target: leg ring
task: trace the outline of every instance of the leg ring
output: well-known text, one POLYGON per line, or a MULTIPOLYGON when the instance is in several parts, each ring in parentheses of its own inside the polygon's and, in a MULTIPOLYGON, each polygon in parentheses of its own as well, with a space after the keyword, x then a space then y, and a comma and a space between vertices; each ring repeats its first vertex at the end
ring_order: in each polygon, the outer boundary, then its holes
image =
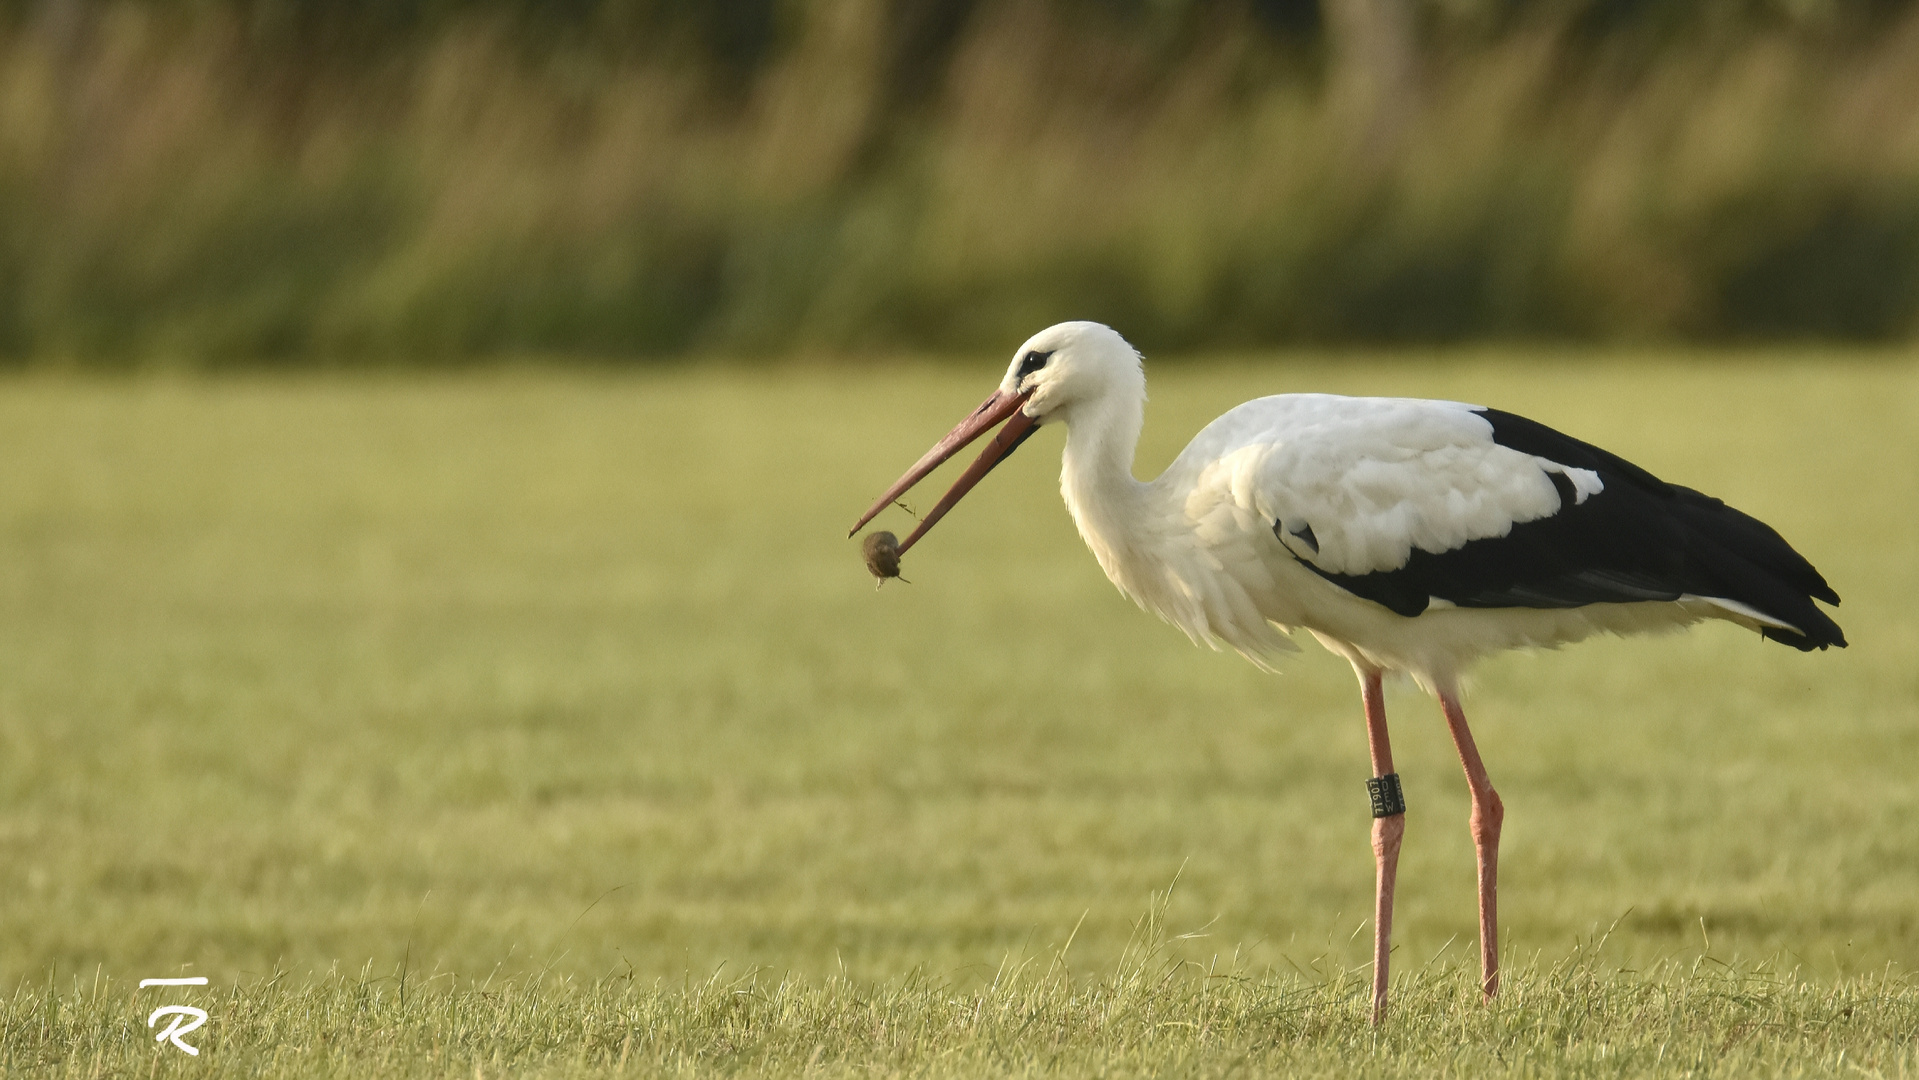
POLYGON ((1399 774, 1393 773, 1382 776, 1369 778, 1367 782, 1373 818, 1382 818, 1405 814, 1406 810, 1399 774))

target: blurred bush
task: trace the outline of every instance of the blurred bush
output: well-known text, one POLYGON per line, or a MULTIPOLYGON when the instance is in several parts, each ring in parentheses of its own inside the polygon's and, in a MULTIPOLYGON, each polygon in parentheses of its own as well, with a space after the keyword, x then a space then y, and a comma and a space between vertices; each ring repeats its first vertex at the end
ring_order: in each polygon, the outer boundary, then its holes
POLYGON ((1060 317, 1106 319, 1147 347, 1520 338, 1909 339, 1919 327, 1919 8, 1886 0, 794 0, 207 0, 188 3, 41 0, 0 5, 0 353, 14 362, 184 364, 449 360, 505 352, 646 356, 698 351, 1007 346, 1060 317))

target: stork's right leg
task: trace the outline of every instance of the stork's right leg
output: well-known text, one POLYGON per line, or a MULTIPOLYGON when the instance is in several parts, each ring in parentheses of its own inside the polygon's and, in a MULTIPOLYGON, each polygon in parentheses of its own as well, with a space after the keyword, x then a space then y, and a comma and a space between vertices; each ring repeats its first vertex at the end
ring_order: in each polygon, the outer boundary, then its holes
POLYGON ((1373 775, 1369 782, 1374 814, 1372 841, 1377 867, 1372 1023, 1376 1025, 1383 1021, 1387 1000, 1391 927, 1397 864, 1404 828, 1404 803, 1393 766, 1383 698, 1382 675, 1378 670, 1359 670, 1373 775))
POLYGON ((1488 776, 1454 689, 1439 694, 1443 712, 1465 772, 1472 800, 1470 826, 1477 856, 1483 998, 1489 1002, 1497 995, 1499 980, 1496 890, 1498 849, 1503 819, 1503 804, 1488 776))

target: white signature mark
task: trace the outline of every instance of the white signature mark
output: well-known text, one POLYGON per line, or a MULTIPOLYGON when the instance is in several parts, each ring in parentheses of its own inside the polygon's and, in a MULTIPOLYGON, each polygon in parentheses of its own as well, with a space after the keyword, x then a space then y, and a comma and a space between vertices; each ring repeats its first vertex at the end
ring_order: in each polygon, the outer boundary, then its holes
MULTIPOLYGON (((206 1011, 195 1007, 174 1005, 157 1008, 148 1016, 147 1025, 151 1029, 161 1017, 172 1017, 171 1022, 155 1036, 156 1042, 171 1042, 177 1048, 192 1056, 199 1056, 199 1049, 183 1041, 182 1037, 204 1025, 209 1017, 206 1011)), ((138 986, 143 989, 156 986, 203 986, 208 984, 208 977, 174 978, 142 979, 138 986)))

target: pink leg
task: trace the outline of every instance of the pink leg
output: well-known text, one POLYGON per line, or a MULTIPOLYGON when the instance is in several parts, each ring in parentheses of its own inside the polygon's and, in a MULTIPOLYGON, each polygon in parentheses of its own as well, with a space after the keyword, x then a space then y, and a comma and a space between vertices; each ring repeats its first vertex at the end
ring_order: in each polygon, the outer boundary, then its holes
POLYGON ((1479 925, 1482 960, 1482 989, 1485 999, 1490 1001, 1498 991, 1498 951, 1496 889, 1498 847, 1503 819, 1503 805, 1488 776, 1455 693, 1446 692, 1439 695, 1442 709, 1466 776, 1473 803, 1470 825, 1477 856, 1478 872, 1479 925))
MULTIPOLYGON (((1391 928, 1397 864, 1406 821, 1403 812, 1373 819, 1372 842, 1377 867, 1372 1022, 1375 1026, 1383 1021, 1387 1003, 1391 928)), ((1386 777, 1394 773, 1383 699, 1381 672, 1377 671, 1360 672, 1363 705, 1366 713, 1368 743, 1374 777, 1386 777)))

